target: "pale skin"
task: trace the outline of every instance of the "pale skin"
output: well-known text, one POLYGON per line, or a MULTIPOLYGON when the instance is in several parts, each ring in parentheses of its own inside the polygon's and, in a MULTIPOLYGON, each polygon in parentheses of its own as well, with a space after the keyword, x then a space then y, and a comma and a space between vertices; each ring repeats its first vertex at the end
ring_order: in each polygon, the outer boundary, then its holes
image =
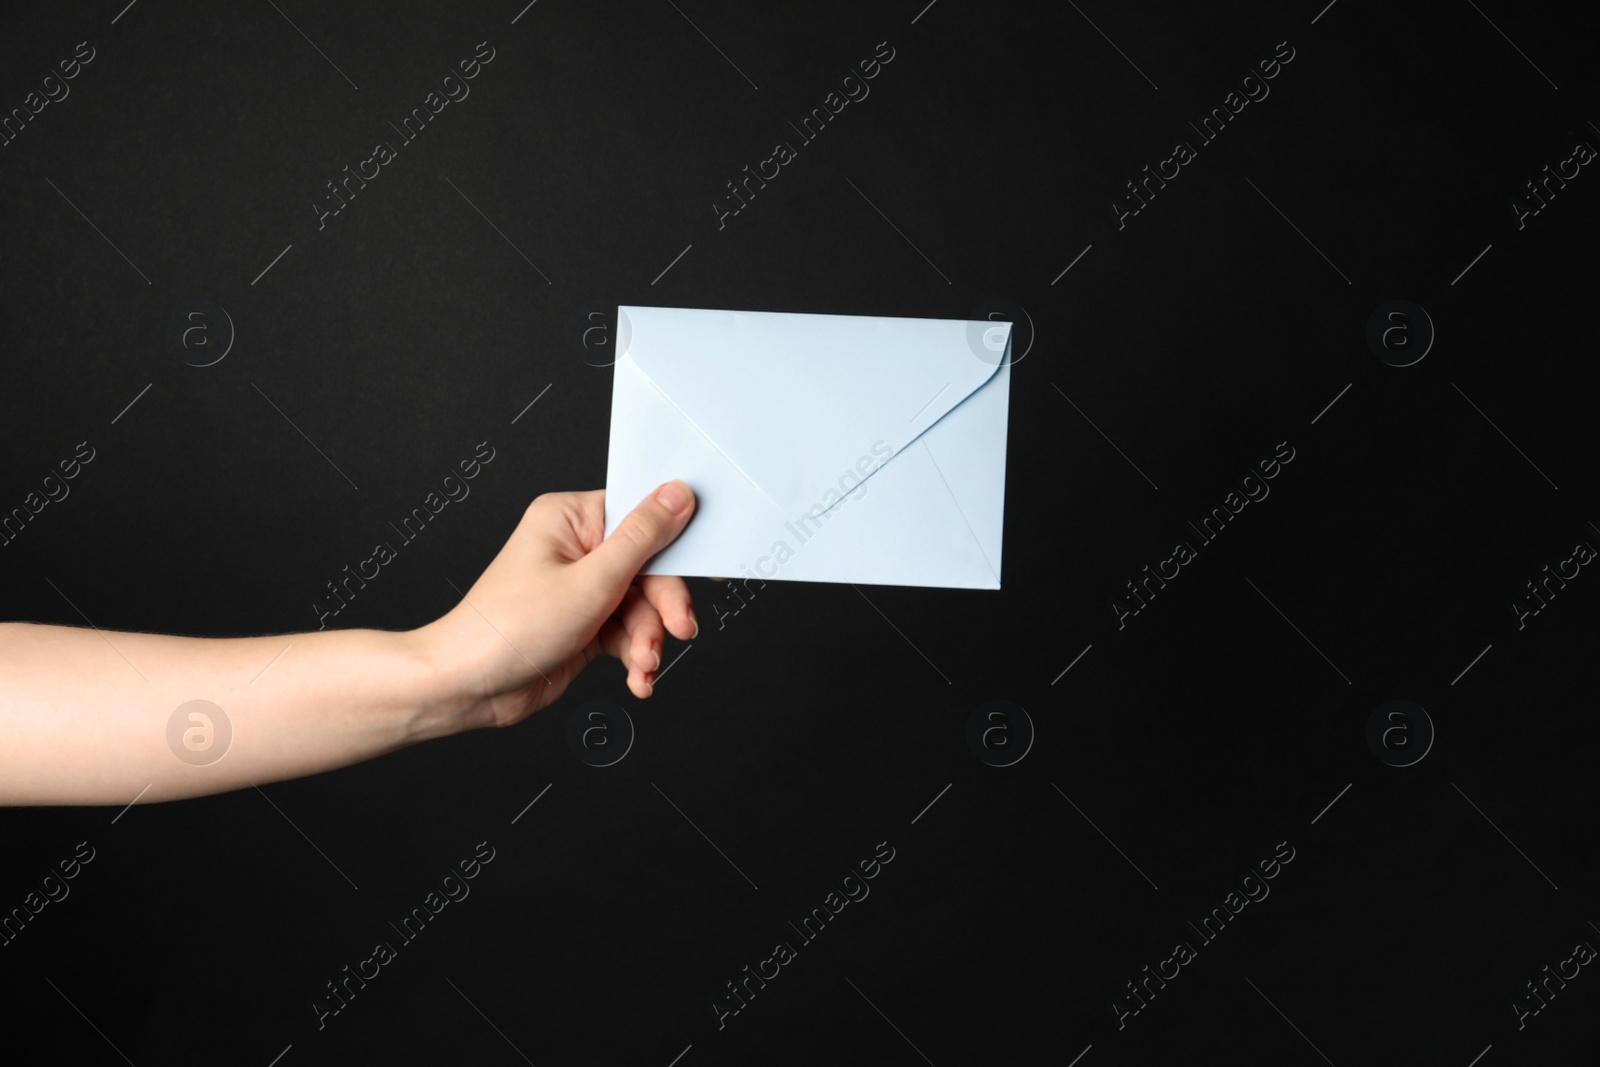
POLYGON ((478 728, 511 726, 554 702, 584 667, 603 653, 623 662, 631 694, 648 699, 660 667, 665 633, 686 641, 698 633, 689 593, 682 578, 638 574, 647 561, 681 533, 695 510, 689 486, 674 480, 657 489, 604 538, 604 491, 549 493, 534 500, 501 550, 457 606, 435 621, 409 631, 345 630, 220 639, 109 631, 28 623, 0 623, 0 805, 125 805, 142 792, 141 804, 219 793, 340 768, 424 741, 478 728), (221 760, 199 767, 178 758, 168 744, 168 720, 179 706, 199 698, 221 707, 232 727, 232 742, 221 760))

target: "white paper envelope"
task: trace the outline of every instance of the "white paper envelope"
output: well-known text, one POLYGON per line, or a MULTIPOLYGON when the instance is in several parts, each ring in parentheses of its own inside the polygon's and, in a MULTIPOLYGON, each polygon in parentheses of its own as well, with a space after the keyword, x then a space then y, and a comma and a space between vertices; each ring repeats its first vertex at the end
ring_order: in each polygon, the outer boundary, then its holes
POLYGON ((645 567, 648 574, 1000 589, 1011 323, 1003 322, 801 314, 621 306, 618 327, 606 492, 606 533, 664 481, 681 478, 697 493, 697 511, 685 532, 645 567))

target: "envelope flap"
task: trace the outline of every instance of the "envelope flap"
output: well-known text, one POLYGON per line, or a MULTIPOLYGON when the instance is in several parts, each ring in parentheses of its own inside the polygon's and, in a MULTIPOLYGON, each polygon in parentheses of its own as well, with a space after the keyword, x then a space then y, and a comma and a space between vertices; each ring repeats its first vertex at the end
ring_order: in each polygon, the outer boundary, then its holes
POLYGON ((624 350, 673 406, 752 483, 792 516, 834 504, 870 472, 911 443, 994 374, 1009 339, 1010 323, 998 322, 641 307, 620 307, 619 354, 624 350))

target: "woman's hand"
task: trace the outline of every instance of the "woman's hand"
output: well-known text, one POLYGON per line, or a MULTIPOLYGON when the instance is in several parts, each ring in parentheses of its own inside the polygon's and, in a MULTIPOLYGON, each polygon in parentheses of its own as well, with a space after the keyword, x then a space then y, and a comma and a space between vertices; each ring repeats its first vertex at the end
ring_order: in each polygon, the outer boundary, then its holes
POLYGON ((201 638, 0 621, 0 804, 124 804, 200 796, 332 770, 461 730, 514 724, 555 700, 582 669, 602 651, 623 661, 635 696, 650 696, 666 631, 687 640, 699 632, 682 579, 637 575, 646 562, 681 533, 694 511, 694 496, 681 481, 660 487, 604 539, 603 492, 545 494, 534 501, 503 548, 457 607, 433 623, 411 631, 337 630, 238 638, 201 638), (184 712, 198 701, 204 714, 184 712))
POLYGON ((438 669, 466 699, 441 703, 442 714, 460 718, 448 730, 511 725, 554 702, 583 668, 602 652, 623 661, 630 691, 638 698, 648 698, 662 661, 664 632, 686 641, 699 633, 687 588, 680 577, 640 576, 637 571, 684 530, 695 508, 693 493, 682 481, 667 482, 625 517, 609 538, 604 538, 604 491, 549 493, 535 499, 503 548, 457 606, 439 620, 415 632, 438 669))

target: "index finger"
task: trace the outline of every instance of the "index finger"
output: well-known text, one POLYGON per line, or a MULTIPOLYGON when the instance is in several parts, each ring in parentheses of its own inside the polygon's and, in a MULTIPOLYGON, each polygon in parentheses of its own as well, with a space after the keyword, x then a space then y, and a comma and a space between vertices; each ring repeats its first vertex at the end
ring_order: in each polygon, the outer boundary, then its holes
POLYGON ((638 575, 636 581, 645 598, 658 612, 668 632, 680 640, 691 640, 698 636, 699 625, 692 609, 692 600, 685 582, 681 577, 658 575, 638 575))

